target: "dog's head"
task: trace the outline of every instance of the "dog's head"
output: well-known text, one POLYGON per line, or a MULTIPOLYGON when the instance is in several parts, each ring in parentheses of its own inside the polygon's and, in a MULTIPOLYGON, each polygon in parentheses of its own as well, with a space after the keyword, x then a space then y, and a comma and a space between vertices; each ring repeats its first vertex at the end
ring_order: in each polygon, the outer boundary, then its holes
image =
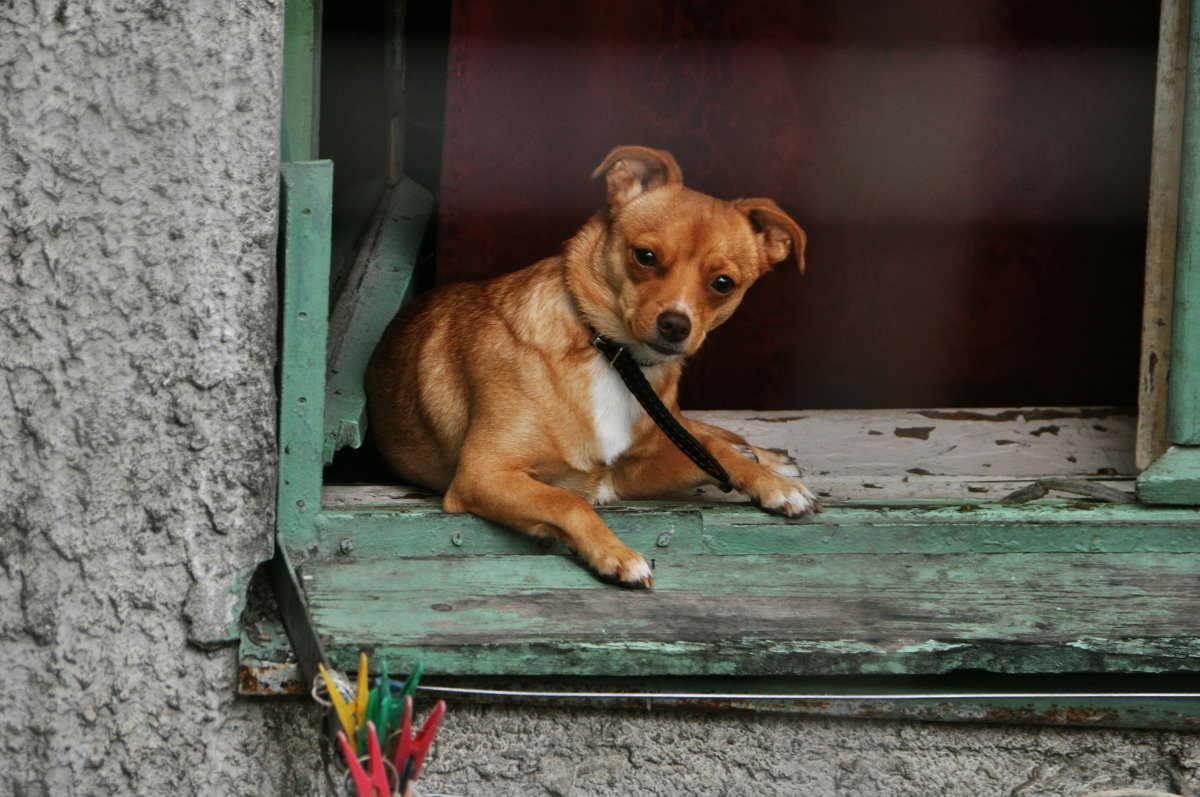
POLYGON ((593 261, 595 287, 608 295, 590 314, 599 332, 630 347, 642 362, 661 362, 690 355, 699 348, 708 333, 729 318, 751 285, 774 265, 793 254, 802 273, 805 236, 799 226, 770 199, 719 200, 684 187, 680 167, 668 152, 640 147, 621 147, 613 150, 592 175, 607 181, 607 209, 601 216, 604 231, 593 261))

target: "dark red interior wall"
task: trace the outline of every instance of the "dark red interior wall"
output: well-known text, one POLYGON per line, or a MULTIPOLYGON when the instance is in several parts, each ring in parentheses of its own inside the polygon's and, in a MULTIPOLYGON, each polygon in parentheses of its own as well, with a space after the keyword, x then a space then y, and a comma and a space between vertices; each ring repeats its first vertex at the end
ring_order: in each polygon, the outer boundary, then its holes
POLYGON ((441 196, 439 280, 479 278, 519 268, 554 252, 601 203, 604 190, 587 177, 611 146, 637 143, 671 150, 691 186, 721 197, 769 196, 793 215, 809 234, 808 275, 783 268, 759 281, 733 320, 716 332, 686 371, 684 407, 778 409, 860 407, 1128 404, 1134 403, 1157 24, 1155 3, 1047 0, 614 0, 582 4, 550 0, 457 0, 453 14, 441 196))

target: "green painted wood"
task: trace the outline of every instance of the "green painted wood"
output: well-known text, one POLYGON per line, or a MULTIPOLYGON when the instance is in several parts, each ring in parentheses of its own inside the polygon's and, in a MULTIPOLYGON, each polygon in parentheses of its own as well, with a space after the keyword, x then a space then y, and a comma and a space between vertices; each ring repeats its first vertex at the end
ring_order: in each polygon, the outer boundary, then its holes
POLYGON ((1170 449, 1138 477, 1137 486, 1139 499, 1149 504, 1200 505, 1200 447, 1175 446, 1170 449))
POLYGON ((1168 397, 1168 440, 1175 445, 1200 446, 1200 0, 1193 0, 1190 27, 1186 97, 1182 150, 1182 167, 1179 206, 1178 231, 1168 397))
POLYGON ((433 195, 410 179, 404 179, 388 191, 341 293, 337 298, 330 324, 323 449, 323 461, 328 464, 340 447, 360 447, 366 430, 366 404, 363 382, 366 367, 375 345, 395 313, 413 295, 417 257, 433 211, 433 195))
MULTIPOLYGON (((1200 552, 1200 509, 1056 502, 1017 506, 936 504, 916 501, 890 504, 869 503, 831 506, 812 519, 790 520, 765 513, 751 505, 637 504, 599 508, 600 515, 627 544, 649 557, 699 554, 891 553, 1114 552, 1200 552)), ((317 555, 334 556, 348 540, 356 555, 384 557, 501 554, 535 555, 565 552, 560 544, 537 539, 469 515, 443 513, 435 502, 391 511, 323 512, 319 522, 317 555)))
POLYGON ((320 509, 322 473, 320 461, 323 432, 325 355, 327 321, 333 165, 328 161, 282 163, 283 201, 283 245, 284 249, 279 444, 279 469, 277 527, 281 539, 290 551, 302 550, 315 543, 316 519, 320 509))
POLYGON ((604 674, 616 672, 675 675, 786 674, 818 675, 939 673, 968 669, 1007 673, 1095 671, 1154 672, 1200 670, 1200 554, 987 554, 909 555, 840 554, 783 556, 685 556, 658 560, 653 591, 627 591, 600 585, 569 557, 508 555, 393 559, 355 556, 306 561, 300 570, 309 602, 334 664, 350 667, 360 649, 369 649, 402 667, 419 659, 432 671, 447 674, 604 674))
POLYGON ((320 58, 321 0, 286 0, 284 7, 284 37, 281 136, 281 162, 308 161, 317 158, 320 58))
MULTIPOLYGON (((317 555, 330 556, 339 552, 347 539, 358 556, 451 556, 493 554, 537 555, 566 553, 565 547, 554 541, 536 538, 470 515, 444 513, 435 504, 398 513, 321 513, 317 555)), ((648 508, 610 509, 602 513, 607 523, 630 545, 639 550, 652 550, 661 555, 700 553, 704 523, 700 509, 648 508)))
POLYGON ((417 657, 438 672, 464 674, 741 674, 938 673, 967 668, 1001 672, 1160 671, 1191 667, 1200 657, 1188 617, 1200 618, 1189 583, 1200 558, 1200 510, 1058 501, 1016 506, 923 502, 834 505, 813 519, 789 521, 745 505, 634 504, 598 510, 623 539, 654 562, 658 587, 651 593, 633 593, 601 585, 561 549, 470 516, 445 514, 433 501, 401 508, 326 509, 321 518, 318 549, 326 558, 304 563, 305 586, 334 661, 364 645, 398 658, 417 657))
MULTIPOLYGON (((425 699, 445 698, 456 703, 683 711, 746 711, 809 716, 930 721, 1200 730, 1200 699, 1164 695, 1196 694, 1196 678, 1188 675, 1007 675, 970 673, 929 676, 866 676, 616 677, 539 678, 536 683, 508 677, 450 677, 432 672, 422 680, 425 699), (474 690, 466 693, 438 691, 442 688, 474 690), (482 694, 488 690, 501 690, 505 695, 482 694)), ((307 696, 307 688, 299 677, 285 631, 274 618, 262 617, 241 634, 239 694, 253 696, 280 695, 307 696)), ((374 673, 385 658, 370 659, 374 673)), ((397 672, 397 665, 388 659, 389 671, 397 672)))

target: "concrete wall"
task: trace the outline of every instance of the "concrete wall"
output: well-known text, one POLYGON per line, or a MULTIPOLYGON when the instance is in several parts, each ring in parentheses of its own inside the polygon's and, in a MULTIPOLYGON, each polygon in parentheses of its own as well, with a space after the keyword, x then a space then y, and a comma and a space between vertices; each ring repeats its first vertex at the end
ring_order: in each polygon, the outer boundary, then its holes
POLYGON ((669 714, 548 710, 515 712, 452 706, 445 717, 448 726, 422 786, 457 795, 552 795, 556 797, 603 795, 806 797, 1077 797, 1092 791, 1133 786, 1191 795, 1200 794, 1200 738, 1193 734, 952 725, 744 715, 669 714))
POLYGON ((235 700, 233 649, 206 651, 188 642, 221 637, 242 569, 269 554, 274 484, 275 244, 282 4, 276 1, 18 0, 0 6, 0 471, 0 794, 168 794, 284 794, 290 777, 269 736, 267 711, 235 700))
MULTIPOLYGON (((258 701, 235 698, 236 661, 234 648, 210 644, 227 634, 226 617, 251 566, 269 553, 274 483, 275 242, 281 18, 280 0, 10 0, 0 3, 0 588, 0 795, 304 795, 329 793, 312 707, 301 701, 258 701)), ((1200 745, 1194 736, 1145 732, 1004 729, 740 716, 479 708, 453 704, 422 785, 454 794, 843 795, 1075 795, 1102 786, 1135 785, 1200 794, 1200 745)))

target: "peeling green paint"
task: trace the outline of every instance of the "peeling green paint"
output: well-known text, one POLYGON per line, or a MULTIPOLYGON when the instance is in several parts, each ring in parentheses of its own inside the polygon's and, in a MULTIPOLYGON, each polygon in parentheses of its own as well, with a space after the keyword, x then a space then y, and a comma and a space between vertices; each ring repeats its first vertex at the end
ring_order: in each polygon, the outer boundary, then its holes
POLYGON ((366 427, 366 403, 362 383, 370 355, 386 327, 401 305, 414 295, 416 262, 423 237, 433 211, 434 199, 429 192, 411 180, 405 179, 390 189, 348 280, 352 283, 343 293, 335 310, 334 327, 340 333, 332 345, 326 386, 325 427, 322 462, 330 463, 336 451, 344 447, 357 448, 363 443, 366 427))
POLYGON ((1139 476, 1137 486, 1139 499, 1151 504, 1200 505, 1200 446, 1173 446, 1139 476))
POLYGON ((328 279, 332 217, 332 188, 333 164, 329 161, 283 163, 281 170, 283 184, 284 254, 279 440, 279 468, 277 526, 290 552, 302 551, 315 542, 316 519, 321 509, 321 472, 319 455, 323 436, 325 348, 328 331, 328 279))

